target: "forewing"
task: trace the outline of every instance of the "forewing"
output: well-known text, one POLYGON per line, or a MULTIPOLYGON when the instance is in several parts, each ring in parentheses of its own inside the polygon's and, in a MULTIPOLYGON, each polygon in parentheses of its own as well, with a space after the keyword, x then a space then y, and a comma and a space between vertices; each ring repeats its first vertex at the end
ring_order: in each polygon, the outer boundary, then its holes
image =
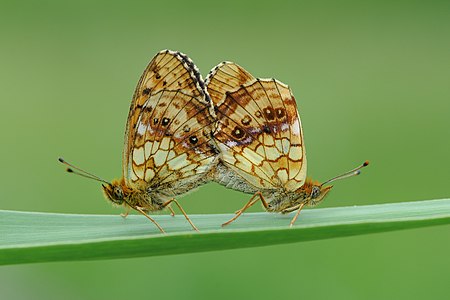
MULTIPOLYGON (((233 89, 222 86, 222 96, 212 97, 218 121, 218 128, 215 134, 215 139, 222 153, 222 159, 226 165, 237 173, 258 189, 266 189, 283 188, 289 191, 295 190, 304 184, 306 176, 306 159, 301 124, 295 100, 288 86, 278 81, 271 79, 250 79, 233 89)), ((215 81, 214 76, 207 83, 208 92, 210 82, 226 82, 226 80, 215 81)), ((216 86, 214 90, 219 90, 216 86)))
POLYGON ((211 70, 205 80, 208 92, 214 104, 222 100, 226 93, 237 90, 242 85, 251 81, 255 79, 251 74, 237 64, 230 62, 222 62, 211 70))
POLYGON ((181 182, 193 176, 200 176, 208 171, 217 154, 217 150, 212 139, 212 130, 214 119, 210 98, 205 90, 203 81, 197 69, 190 59, 180 53, 166 50, 156 55, 144 72, 137 86, 131 106, 127 126, 125 139, 127 143, 124 152, 124 176, 129 184, 133 184, 156 187, 162 184, 177 181, 181 182))

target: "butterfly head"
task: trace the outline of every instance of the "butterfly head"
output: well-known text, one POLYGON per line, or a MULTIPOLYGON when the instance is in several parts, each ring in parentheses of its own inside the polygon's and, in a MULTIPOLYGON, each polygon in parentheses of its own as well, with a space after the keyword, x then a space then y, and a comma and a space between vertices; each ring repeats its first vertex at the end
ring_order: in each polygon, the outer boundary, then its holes
POLYGON ((102 188, 105 195, 107 199, 111 201, 113 203, 118 205, 122 205, 127 199, 128 194, 126 191, 123 180, 122 181, 116 180, 115 179, 112 183, 104 184, 102 184, 102 188))
POLYGON ((322 183, 314 182, 309 178, 302 187, 298 191, 306 198, 302 199, 309 205, 315 205, 322 201, 328 193, 329 193, 333 186, 328 184, 334 181, 354 176, 358 175, 361 173, 360 169, 367 166, 370 162, 366 161, 364 163, 356 168, 349 171, 343 174, 330 179, 322 183))
POLYGON ((311 180, 313 179, 308 178, 303 186, 296 191, 300 197, 296 199, 295 203, 296 205, 300 202, 305 203, 311 206, 315 205, 322 201, 327 195, 333 187, 332 185, 325 186, 316 181, 311 180))

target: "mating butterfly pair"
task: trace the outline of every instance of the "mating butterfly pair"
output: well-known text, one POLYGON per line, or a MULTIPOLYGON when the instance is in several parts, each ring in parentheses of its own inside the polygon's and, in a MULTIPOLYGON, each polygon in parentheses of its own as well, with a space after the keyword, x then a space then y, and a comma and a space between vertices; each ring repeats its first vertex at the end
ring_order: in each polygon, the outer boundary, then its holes
POLYGON ((160 231, 165 232, 147 213, 168 208, 174 214, 170 204, 175 203, 195 230, 197 229, 174 197, 185 193, 209 181, 215 181, 227 187, 253 195, 246 205, 229 221, 223 224, 229 224, 260 199, 267 211, 287 213, 298 210, 291 222, 292 227, 304 205, 313 205, 321 201, 332 187, 324 185, 338 179, 359 174, 359 169, 368 164, 367 162, 355 169, 322 184, 306 179, 306 159, 302 128, 295 100, 288 86, 274 79, 257 79, 235 63, 225 62, 213 68, 204 82, 197 68, 187 56, 179 52, 166 50, 158 53, 152 60, 140 78, 133 97, 127 122, 123 155, 123 178, 110 183, 59 159, 70 167, 68 171, 103 182, 103 190, 107 198, 116 204, 126 206, 128 212, 131 207, 143 214, 157 226, 160 231))

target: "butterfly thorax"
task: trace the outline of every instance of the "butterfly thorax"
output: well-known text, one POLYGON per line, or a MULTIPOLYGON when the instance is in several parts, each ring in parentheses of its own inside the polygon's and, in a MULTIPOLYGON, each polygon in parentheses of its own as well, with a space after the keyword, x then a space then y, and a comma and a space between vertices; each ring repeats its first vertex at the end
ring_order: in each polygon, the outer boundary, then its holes
POLYGON ((152 197, 152 193, 150 191, 136 187, 132 187, 128 186, 123 178, 121 179, 112 181, 112 183, 108 185, 103 185, 103 190, 105 194, 106 198, 116 205, 120 205, 129 206, 133 208, 139 207, 145 211, 155 211, 163 209, 163 201, 158 201, 152 197))
POLYGON ((298 194, 297 192, 289 192, 277 190, 273 192, 271 196, 264 193, 263 194, 268 202, 268 207, 265 209, 269 212, 281 212, 285 210, 295 206, 303 201, 305 201, 306 197, 307 197, 305 193, 298 194))

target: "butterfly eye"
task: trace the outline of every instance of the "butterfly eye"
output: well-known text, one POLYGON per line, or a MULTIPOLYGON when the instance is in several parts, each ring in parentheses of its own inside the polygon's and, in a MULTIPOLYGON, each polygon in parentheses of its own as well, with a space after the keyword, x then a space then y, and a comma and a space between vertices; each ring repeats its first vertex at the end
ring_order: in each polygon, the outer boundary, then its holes
POLYGON ((123 192, 121 188, 119 187, 115 187, 114 189, 114 193, 117 199, 123 199, 123 192))
POLYGON ((320 194, 320 187, 317 186, 313 186, 311 194, 311 198, 313 199, 317 198, 320 194))

